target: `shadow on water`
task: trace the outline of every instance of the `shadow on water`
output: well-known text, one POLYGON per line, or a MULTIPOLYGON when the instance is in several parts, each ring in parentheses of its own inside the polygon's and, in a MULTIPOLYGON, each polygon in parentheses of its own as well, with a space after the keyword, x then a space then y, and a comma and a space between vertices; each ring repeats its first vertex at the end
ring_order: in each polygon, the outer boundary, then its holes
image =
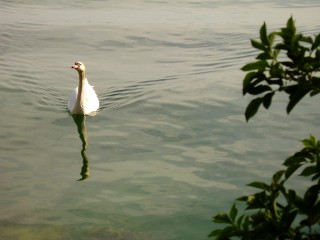
POLYGON ((90 175, 89 170, 89 160, 86 154, 86 150, 88 145, 87 141, 86 126, 86 116, 84 115, 72 115, 74 121, 77 127, 78 133, 79 133, 79 137, 82 143, 82 147, 81 154, 83 162, 80 175, 81 175, 81 178, 77 180, 79 181, 82 181, 87 179, 89 176, 90 175))

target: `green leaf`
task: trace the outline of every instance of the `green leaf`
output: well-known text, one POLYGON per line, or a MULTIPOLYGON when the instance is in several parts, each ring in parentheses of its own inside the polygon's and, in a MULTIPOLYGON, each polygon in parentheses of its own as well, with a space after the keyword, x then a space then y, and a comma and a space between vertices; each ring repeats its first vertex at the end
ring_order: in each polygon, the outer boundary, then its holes
POLYGON ((314 174, 317 173, 317 167, 315 166, 309 166, 305 168, 300 175, 303 176, 309 176, 314 174))
POLYGON ((273 89, 267 85, 260 85, 253 87, 249 87, 248 92, 249 93, 253 95, 258 95, 267 91, 271 91, 273 89))
POLYGON ((320 34, 318 34, 315 39, 313 44, 311 48, 312 51, 316 49, 320 46, 320 34))
POLYGON ((229 240, 231 237, 238 236, 238 232, 237 230, 234 226, 230 226, 225 228, 224 228, 220 234, 218 235, 220 236, 215 239, 217 240, 229 240))
MULTIPOLYGON (((294 62, 290 61, 284 61, 280 62, 281 64, 287 67, 292 69, 292 68, 296 67, 295 66, 294 62)), ((289 87, 291 87, 290 85, 289 87)))
POLYGON ((297 195, 295 191, 293 190, 289 190, 287 196, 286 196, 289 202, 290 203, 294 202, 296 198, 296 194, 297 195))
POLYGON ((232 222, 230 220, 229 216, 227 214, 223 213, 221 214, 216 214, 218 215, 214 216, 213 221, 215 223, 220 223, 231 224, 232 222))
POLYGON ((276 59, 278 56, 280 52, 280 50, 278 49, 274 49, 273 54, 274 58, 276 59))
POLYGON ((265 46, 260 42, 256 40, 252 39, 251 40, 251 45, 255 48, 260 50, 265 51, 267 50, 265 46))
POLYGON ((269 92, 271 93, 267 93, 263 98, 263 106, 267 109, 270 107, 272 100, 273 95, 274 97, 275 92, 269 92))
POLYGON ((264 71, 266 67, 270 66, 269 65, 267 61, 265 60, 259 60, 259 61, 251 63, 246 64, 246 65, 241 68, 242 71, 250 71, 255 70, 264 71))
POLYGON ((300 164, 301 166, 301 163, 306 162, 305 157, 303 156, 298 155, 300 156, 293 155, 295 156, 292 156, 287 159, 286 160, 284 163, 285 166, 297 165, 300 164))
POLYGON ((302 144, 303 143, 305 147, 310 148, 317 148, 318 140, 317 142, 316 138, 312 135, 311 134, 309 139, 306 139, 302 140, 302 144))
MULTIPOLYGON (((318 185, 315 185, 311 187, 305 192, 303 200, 306 206, 312 211, 313 209, 312 207, 314 206, 318 199, 318 195, 319 191, 320 190, 318 185)), ((310 215, 313 215, 311 212, 310 215)), ((318 204, 320 204, 319 201, 318 204)), ((318 213, 317 213, 315 214, 320 214, 318 213)), ((315 208, 314 210, 316 210, 315 208)), ((319 206, 320 208, 320 205, 319 206)))
POLYGON ((257 75, 257 73, 255 72, 250 72, 248 73, 247 73, 243 81, 243 95, 245 95, 248 91, 250 84, 252 81, 257 75))
POLYGON ((296 217, 298 213, 298 211, 296 210, 292 210, 294 211, 289 212, 287 216, 286 217, 286 221, 283 221, 289 226, 292 224, 296 217))
POLYGON ((270 188, 268 185, 262 182, 254 182, 247 184, 247 186, 251 186, 252 187, 264 190, 269 190, 270 188))
POLYGON ((310 88, 306 88, 300 87, 297 91, 292 94, 291 94, 288 105, 287 106, 287 113, 289 114, 298 102, 309 92, 310 92, 310 88))
POLYGON ((320 89, 313 89, 310 94, 311 98, 312 97, 320 93, 320 89))
POLYGON ((246 121, 249 121, 250 118, 254 116, 257 112, 259 108, 263 101, 263 98, 257 98, 253 100, 252 100, 247 107, 245 113, 246 121))
POLYGON ((320 178, 320 173, 316 174, 310 179, 313 181, 318 180, 316 179, 320 178))
POLYGON ((287 86, 284 88, 285 92, 289 94, 290 95, 289 97, 295 93, 296 92, 297 92, 300 87, 299 84, 294 84, 296 85, 291 85, 287 86))
POLYGON ((292 165, 287 168, 285 172, 285 176, 287 180, 301 165, 302 164, 295 164, 297 165, 292 165))
POLYGON ((247 196, 243 196, 238 198, 235 200, 242 201, 246 201, 244 202, 248 201, 248 198, 250 197, 247 196))
POLYGON ((270 44, 267 34, 267 29, 265 21, 264 24, 261 26, 260 31, 260 36, 261 42, 265 45, 269 47, 270 45, 270 44))
POLYGON ((268 60, 273 59, 273 55, 272 57, 271 54, 268 52, 264 52, 260 54, 256 57, 256 59, 263 60, 268 60))
POLYGON ((290 32, 293 36, 296 32, 295 22, 291 16, 287 22, 287 30, 290 31, 290 32))
POLYGON ((289 50, 289 46, 283 43, 278 43, 274 48, 277 50, 289 50))
POLYGON ((230 214, 230 220, 231 218, 232 222, 236 222, 235 221, 238 211, 235 204, 234 203, 230 211, 229 216, 230 214))
POLYGON ((208 236, 208 237, 212 237, 219 236, 221 234, 222 230, 218 229, 219 230, 215 230, 211 232, 208 236))
POLYGON ((245 216, 242 226, 244 230, 248 231, 249 229, 250 224, 250 220, 249 216, 245 216))
POLYGON ((244 220, 245 215, 243 215, 239 217, 237 221, 237 226, 240 228, 242 224, 243 218, 244 220))
POLYGON ((275 39, 276 34, 277 33, 273 32, 268 35, 268 39, 270 44, 270 49, 273 44, 275 39))
POLYGON ((273 183, 277 184, 285 172, 284 170, 281 170, 279 171, 273 175, 273 183))
POLYGON ((301 39, 300 40, 307 43, 313 44, 313 41, 311 37, 308 37, 301 35, 301 39))

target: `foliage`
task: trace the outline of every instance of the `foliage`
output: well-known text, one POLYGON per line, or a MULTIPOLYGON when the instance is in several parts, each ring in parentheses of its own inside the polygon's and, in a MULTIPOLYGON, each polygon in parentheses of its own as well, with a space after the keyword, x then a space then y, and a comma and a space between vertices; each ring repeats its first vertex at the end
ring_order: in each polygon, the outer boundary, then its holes
MULTIPOLYGON (((320 189, 320 143, 312 134, 309 139, 302 140, 303 148, 284 161, 285 168, 275 173, 270 184, 258 181, 247 184, 260 191, 256 193, 236 199, 245 203, 247 213, 239 216, 237 206, 233 205, 228 213, 217 214, 212 221, 217 224, 224 224, 224 228, 212 231, 209 236, 217 240, 237 239, 252 240, 258 239, 267 240, 277 239, 282 240, 286 239, 307 240, 320 239, 320 201, 319 197, 320 189), (311 181, 310 185, 302 195, 287 187, 287 181, 293 177, 298 178, 304 177, 307 182, 311 181)), ((251 40, 252 46, 262 51, 257 57, 258 61, 247 64, 241 69, 248 72, 243 81, 243 94, 262 95, 264 96, 253 99, 247 107, 245 114, 247 121, 256 114, 261 103, 267 110, 272 103, 272 98, 277 91, 289 94, 289 101, 287 109, 288 114, 300 100, 308 93, 312 96, 320 92, 320 77, 316 75, 320 68, 320 33, 314 39, 297 33, 292 17, 288 20, 286 28, 282 28, 280 32, 273 32, 268 35, 265 22, 260 29, 260 41, 251 40), (275 37, 280 37, 281 41, 274 46, 275 37), (284 51, 287 59, 279 59, 284 51)))
POLYGON ((260 29, 260 41, 252 39, 251 43, 253 47, 261 51, 256 58, 257 61, 249 63, 242 67, 242 70, 248 72, 243 81, 243 94, 249 94, 259 96, 251 101, 245 112, 246 119, 247 121, 256 114, 261 104, 267 109, 270 107, 275 92, 284 92, 289 94, 289 102, 287 106, 287 113, 290 113, 297 103, 309 92, 312 97, 320 92, 320 76, 316 74, 320 72, 320 34, 314 37, 307 37, 297 32, 292 16, 288 21, 286 27, 281 29, 281 31, 268 34, 265 22, 260 29))
POLYGON ((251 215, 243 215, 237 218, 238 210, 234 204, 228 214, 218 214, 213 219, 213 223, 223 223, 229 225, 221 230, 215 230, 208 236, 213 237, 217 240, 229 239, 232 237, 238 237, 244 239, 319 239, 320 235, 315 233, 314 229, 320 222, 320 202, 318 197, 320 190, 320 143, 312 136, 308 139, 303 140, 304 148, 287 159, 284 163, 286 169, 279 171, 273 175, 271 183, 269 184, 262 182, 253 182, 247 185, 261 191, 252 195, 240 197, 237 200, 246 202, 247 210, 258 210, 251 215), (301 196, 293 190, 285 187, 286 182, 298 169, 302 169, 299 176, 310 177, 313 185, 308 188, 303 196, 301 196), (301 219, 299 224, 294 222, 296 218, 301 219))

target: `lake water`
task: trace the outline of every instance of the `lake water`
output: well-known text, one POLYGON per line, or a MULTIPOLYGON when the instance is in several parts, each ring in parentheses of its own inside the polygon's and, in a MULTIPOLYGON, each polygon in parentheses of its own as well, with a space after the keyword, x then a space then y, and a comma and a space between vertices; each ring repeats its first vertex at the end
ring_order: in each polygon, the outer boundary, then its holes
POLYGON ((275 30, 283 26, 292 14, 299 30, 308 35, 318 34, 320 27, 320 4, 318 0, 295 1, 219 0, 198 1, 194 0, 159 1, 153 0, 115 1, 44 1, 2 0, 0 12, 0 98, 1 102, 0 147, 0 239, 90 239, 128 239, 185 240, 204 239, 214 227, 210 218, 220 211, 228 211, 234 199, 250 191, 245 184, 255 180, 267 181, 288 155, 301 148, 299 141, 312 133, 320 138, 318 97, 304 99, 288 117, 285 112, 287 96, 277 96, 269 111, 262 110, 249 123, 245 122, 243 113, 250 98, 241 96, 243 74, 239 68, 254 58, 256 53, 251 47, 249 39, 258 37, 260 25, 266 20, 269 30, 275 30), (76 60, 86 63, 88 80, 99 96, 101 108, 95 116, 73 119, 65 108, 71 92, 78 82, 77 72, 69 68, 76 60))

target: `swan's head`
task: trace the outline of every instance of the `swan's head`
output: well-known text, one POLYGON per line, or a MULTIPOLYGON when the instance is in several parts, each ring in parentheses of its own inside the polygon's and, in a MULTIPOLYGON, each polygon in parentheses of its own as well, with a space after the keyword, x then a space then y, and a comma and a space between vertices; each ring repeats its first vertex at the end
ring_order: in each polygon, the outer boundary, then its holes
POLYGON ((72 66, 70 67, 78 71, 79 72, 84 72, 85 70, 85 65, 81 62, 74 62, 76 63, 72 66))

